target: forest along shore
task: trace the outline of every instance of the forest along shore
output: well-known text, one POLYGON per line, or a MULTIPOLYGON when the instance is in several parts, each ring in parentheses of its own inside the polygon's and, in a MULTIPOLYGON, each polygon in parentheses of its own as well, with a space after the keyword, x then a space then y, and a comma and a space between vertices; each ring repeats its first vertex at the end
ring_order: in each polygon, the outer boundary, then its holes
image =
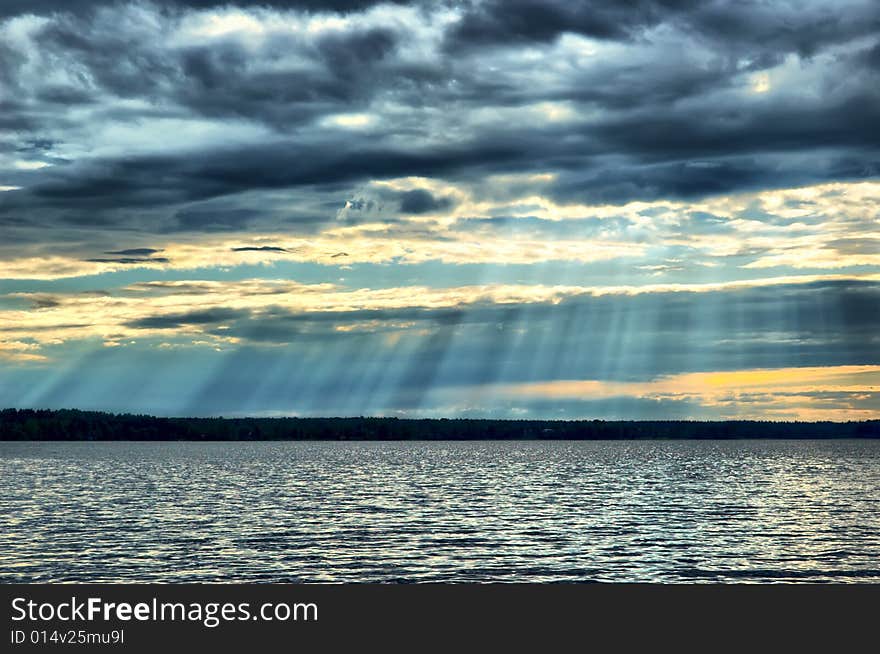
POLYGON ((690 421, 615 421, 593 420, 556 421, 538 420, 448 419, 406 419, 387 417, 312 418, 291 417, 271 418, 174 418, 69 410, 8 409, 0 411, 0 441, 40 440, 51 441, 172 441, 177 440, 236 441, 283 440, 521 440, 726 439, 834 439, 845 438, 880 439, 880 420, 856 422, 690 421))

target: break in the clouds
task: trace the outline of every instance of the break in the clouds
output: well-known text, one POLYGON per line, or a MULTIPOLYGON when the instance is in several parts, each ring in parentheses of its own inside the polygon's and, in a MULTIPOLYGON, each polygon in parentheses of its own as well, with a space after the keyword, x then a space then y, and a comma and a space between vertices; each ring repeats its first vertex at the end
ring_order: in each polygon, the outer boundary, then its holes
POLYGON ((573 417, 876 417, 880 254, 880 14, 875 0, 821 2, 686 0, 575 3, 552 0, 409 2, 279 0, 245 4, 205 0, 107 1, 11 0, 0 8, 0 405, 73 406, 166 413, 373 414, 573 417))

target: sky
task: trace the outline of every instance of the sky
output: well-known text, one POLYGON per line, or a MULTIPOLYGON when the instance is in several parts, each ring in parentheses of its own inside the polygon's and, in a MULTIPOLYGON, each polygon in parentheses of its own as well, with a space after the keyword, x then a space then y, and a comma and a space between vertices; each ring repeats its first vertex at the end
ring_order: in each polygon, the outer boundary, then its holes
POLYGON ((4 0, 0 5, 0 406, 86 409, 184 416, 286 415, 516 418, 846 420, 880 419, 880 7, 875 0, 799 1, 651 0, 576 2, 549 0, 378 2, 367 0, 220 2, 212 0, 4 0))

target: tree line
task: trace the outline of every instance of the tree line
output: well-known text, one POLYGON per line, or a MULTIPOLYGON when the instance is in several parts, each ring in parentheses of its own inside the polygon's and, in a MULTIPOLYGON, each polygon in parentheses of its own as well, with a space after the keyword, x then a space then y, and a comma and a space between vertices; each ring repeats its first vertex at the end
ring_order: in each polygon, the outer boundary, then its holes
POLYGON ((73 441, 171 441, 178 440, 231 441, 286 440, 520 440, 681 439, 749 439, 772 438, 812 439, 847 438, 880 438, 880 420, 855 422, 699 421, 666 420, 658 421, 442 419, 406 419, 390 417, 309 418, 292 417, 272 418, 175 418, 70 410, 7 409, 0 411, 0 440, 73 441))

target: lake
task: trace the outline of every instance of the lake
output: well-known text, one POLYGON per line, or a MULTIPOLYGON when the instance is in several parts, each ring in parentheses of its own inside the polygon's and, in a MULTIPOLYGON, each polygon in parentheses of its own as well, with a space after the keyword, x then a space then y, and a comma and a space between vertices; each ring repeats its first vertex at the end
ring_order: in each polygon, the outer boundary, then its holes
POLYGON ((880 574, 880 441, 827 441, 296 442, 170 443, 0 442, 0 581, 184 582, 879 582, 880 574))

